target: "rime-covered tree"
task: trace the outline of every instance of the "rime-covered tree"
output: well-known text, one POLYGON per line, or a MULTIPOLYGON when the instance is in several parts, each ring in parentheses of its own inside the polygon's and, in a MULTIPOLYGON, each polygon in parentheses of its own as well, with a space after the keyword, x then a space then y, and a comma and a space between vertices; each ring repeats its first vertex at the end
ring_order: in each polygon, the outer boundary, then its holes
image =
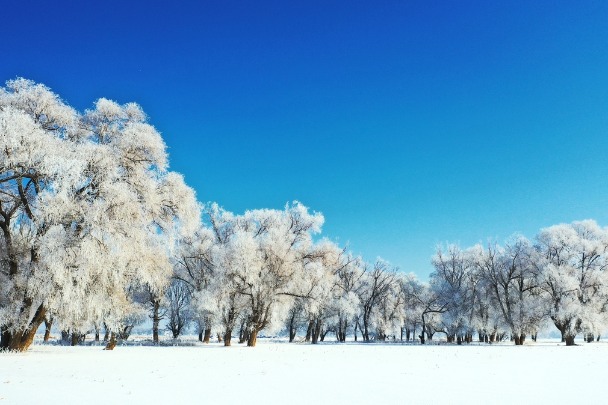
POLYGON ((369 270, 365 272, 361 279, 361 286, 358 291, 358 293, 361 309, 361 331, 363 335, 363 339, 367 342, 371 341, 373 336, 371 332, 373 325, 375 311, 382 301, 393 291, 393 287, 396 282, 396 269, 392 267, 384 260, 378 259, 369 270))
POLYGON ((174 279, 167 289, 165 294, 166 298, 165 304, 168 321, 166 327, 167 330, 171 332, 173 339, 179 338, 185 328, 187 328, 193 317, 190 304, 191 298, 191 292, 188 287, 188 285, 179 279, 174 279))
POLYGON ((448 245, 446 249, 438 248, 436 253, 432 260, 435 271, 431 274, 431 285, 440 304, 444 309, 441 316, 442 330, 446 333, 448 342, 452 342, 456 340, 460 343, 465 339, 470 342, 472 336, 474 311, 478 290, 477 286, 478 280, 473 268, 469 252, 464 251, 455 245, 448 245))
POLYGON ((499 309, 504 323, 513 338, 515 345, 520 345, 524 343, 527 334, 533 334, 537 331, 545 313, 538 286, 538 275, 534 264, 537 257, 536 252, 528 240, 522 237, 515 237, 504 249, 496 244, 490 245, 485 249, 479 245, 473 248, 474 261, 484 286, 489 292, 492 305, 499 309))
POLYGON ((568 346, 573 345, 576 335, 582 332, 599 334, 606 325, 606 305, 608 294, 607 288, 606 256, 608 245, 608 234, 606 229, 599 227, 595 221, 587 220, 553 226, 541 230, 537 237, 539 250, 541 257, 538 264, 539 268, 540 286, 549 307, 550 318, 561 333, 563 339, 568 346))
POLYGON ((262 329, 281 327, 295 297, 304 297, 308 291, 304 282, 305 278, 306 258, 311 255, 313 233, 318 233, 323 222, 322 215, 310 212, 301 204, 296 202, 280 210, 265 209, 248 211, 241 215, 234 215, 214 205, 208 211, 209 219, 215 240, 211 263, 213 276, 207 286, 201 289, 199 301, 204 308, 214 315, 216 322, 233 327, 241 320, 245 320, 249 346, 255 346, 258 334, 262 329))
POLYGON ((103 322, 117 330, 122 320, 137 310, 129 293, 138 285, 148 285, 152 290, 163 289, 171 272, 170 251, 177 236, 191 231, 198 220, 194 192, 185 185, 181 176, 168 171, 165 146, 159 133, 148 123, 142 109, 132 103, 123 105, 104 99, 97 100, 94 108, 81 115, 65 104, 45 86, 17 78, 0 91, 0 186, 2 190, 0 201, 0 228, 2 232, 2 259, 0 312, 1 348, 25 351, 31 343, 35 332, 47 312, 52 312, 61 329, 83 332, 103 322))

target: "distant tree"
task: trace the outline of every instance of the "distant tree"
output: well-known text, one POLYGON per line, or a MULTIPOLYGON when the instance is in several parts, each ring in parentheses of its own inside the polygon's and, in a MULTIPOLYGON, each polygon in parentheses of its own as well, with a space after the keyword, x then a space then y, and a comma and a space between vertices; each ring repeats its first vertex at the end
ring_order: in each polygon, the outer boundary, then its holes
POLYGON ((166 327, 172 334, 173 340, 179 337, 192 320, 193 317, 190 305, 191 292, 186 284, 179 280, 173 280, 167 290, 166 295, 166 310, 168 322, 166 327))
POLYGON ((448 343, 456 341, 461 344, 463 340, 471 341, 474 323, 474 310, 478 292, 478 281, 472 265, 470 254, 455 245, 448 245, 445 251, 439 247, 432 261, 435 270, 431 275, 431 286, 438 301, 443 309, 441 317, 442 331, 446 334, 448 343))
POLYGON ((368 342, 372 340, 372 336, 370 332, 372 325, 374 311, 377 307, 393 290, 393 286, 397 282, 396 275, 396 269, 392 267, 385 261, 379 259, 373 265, 370 270, 366 271, 361 280, 362 285, 358 292, 361 309, 361 314, 362 332, 364 341, 368 342))
POLYGON ((480 246, 475 247, 475 263, 484 284, 490 293, 493 303, 500 311, 503 320, 513 338, 515 345, 523 344, 527 335, 532 334, 537 330, 546 312, 541 300, 538 284, 538 275, 534 263, 536 259, 536 253, 529 241, 522 237, 517 237, 504 248, 494 245, 489 245, 485 250, 480 246))

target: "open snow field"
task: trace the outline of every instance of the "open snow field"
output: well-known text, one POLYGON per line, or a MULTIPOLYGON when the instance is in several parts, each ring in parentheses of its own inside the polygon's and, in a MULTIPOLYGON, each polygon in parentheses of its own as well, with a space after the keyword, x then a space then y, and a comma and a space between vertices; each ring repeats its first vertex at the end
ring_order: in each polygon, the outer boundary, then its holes
POLYGON ((72 347, 34 345, 27 353, 0 353, 0 404, 44 403, 49 404, 175 404, 185 401, 189 403, 238 404, 388 404, 423 403, 427 404, 482 403, 557 404, 589 402, 599 404, 608 401, 608 344, 595 343, 572 347, 549 343, 516 347, 508 345, 479 346, 372 344, 294 344, 266 342, 262 340, 255 349, 236 345, 228 349, 216 344, 179 347, 120 346, 113 351, 104 351, 98 346, 72 347))

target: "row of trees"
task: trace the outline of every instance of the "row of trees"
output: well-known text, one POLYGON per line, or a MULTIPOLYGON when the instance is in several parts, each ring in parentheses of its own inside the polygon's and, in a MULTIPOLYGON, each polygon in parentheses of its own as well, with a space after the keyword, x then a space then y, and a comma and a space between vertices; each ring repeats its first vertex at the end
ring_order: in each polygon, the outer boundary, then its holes
POLYGON ((363 341, 393 339, 409 340, 417 338, 423 343, 438 333, 445 335, 448 342, 471 342, 475 334, 480 341, 492 342, 509 338, 517 345, 522 345, 528 336, 535 340, 539 331, 552 323, 559 331, 566 345, 573 345, 575 337, 581 333, 590 342, 608 327, 608 273, 606 269, 608 231, 590 220, 558 225, 541 230, 534 243, 522 236, 515 236, 503 246, 493 243, 462 249, 454 244, 439 248, 432 260, 434 270, 428 283, 419 282, 414 275, 401 273, 381 259, 370 265, 328 240, 313 243, 310 233, 318 231, 323 218, 309 213, 298 203, 281 211, 264 210, 247 212, 244 216, 233 215, 213 205, 205 212, 211 227, 201 229, 179 261, 175 277, 189 286, 194 310, 200 316, 207 331, 204 335, 208 341, 212 327, 222 333, 225 345, 230 345, 233 332, 238 328, 240 340, 254 346, 257 333, 262 329, 273 330, 285 328, 292 342, 298 331, 305 332, 305 339, 315 343, 330 331, 342 343, 350 333, 356 341, 359 333, 363 341))
POLYGON ((519 345, 549 323, 554 323, 568 346, 582 332, 589 341, 607 327, 608 280, 605 269, 608 232, 591 220, 543 228, 533 243, 518 235, 502 246, 495 243, 462 249, 454 245, 439 248, 432 260, 435 269, 427 283, 400 272, 382 259, 370 264, 329 240, 318 238, 325 218, 295 201, 281 210, 261 209, 235 215, 212 203, 202 208, 180 175, 169 171, 164 143, 139 106, 100 99, 93 109, 79 114, 45 86, 17 78, 0 90, 0 349, 27 350, 43 321, 47 327, 47 338, 53 324, 63 332, 63 337, 76 345, 87 332, 94 331, 97 340, 103 328, 111 349, 118 339, 127 337, 135 325, 150 317, 156 343, 163 321, 176 338, 190 323, 198 325, 200 340, 209 342, 213 331, 228 346, 237 334, 240 342, 255 346, 259 333, 286 330, 292 342, 300 332, 314 344, 330 333, 343 343, 349 334, 364 341, 392 339, 428 341, 437 333, 444 334, 449 342, 470 342, 474 335, 487 342, 510 338, 519 345))

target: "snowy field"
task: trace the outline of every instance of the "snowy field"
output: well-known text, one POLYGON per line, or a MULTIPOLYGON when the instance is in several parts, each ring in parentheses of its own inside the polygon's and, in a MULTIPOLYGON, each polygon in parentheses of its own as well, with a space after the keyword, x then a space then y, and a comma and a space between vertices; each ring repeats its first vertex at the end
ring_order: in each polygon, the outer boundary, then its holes
POLYGON ((516 347, 509 345, 478 346, 373 344, 321 344, 317 345, 268 342, 262 339, 256 349, 236 345, 228 349, 216 344, 174 347, 120 346, 113 351, 104 351, 98 346, 71 347, 35 345, 26 353, 0 353, 0 404, 44 403, 49 404, 175 404, 179 403, 248 404, 394 404, 417 403, 433 404, 516 403, 522 404, 603 403, 608 397, 608 345, 602 342, 570 347, 551 342, 516 347))

